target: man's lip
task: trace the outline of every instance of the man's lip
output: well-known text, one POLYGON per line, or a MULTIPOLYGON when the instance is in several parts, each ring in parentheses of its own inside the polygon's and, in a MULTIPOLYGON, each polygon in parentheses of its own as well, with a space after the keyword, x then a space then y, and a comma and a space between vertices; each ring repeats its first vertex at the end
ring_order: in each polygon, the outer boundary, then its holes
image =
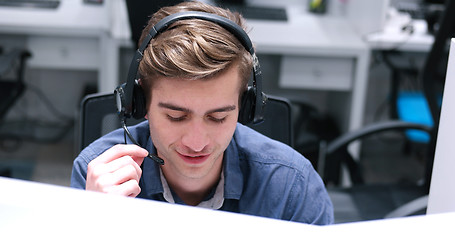
POLYGON ((178 153, 182 160, 183 160, 188 163, 193 164, 199 164, 204 162, 210 155, 211 154, 192 154, 190 155, 178 153))

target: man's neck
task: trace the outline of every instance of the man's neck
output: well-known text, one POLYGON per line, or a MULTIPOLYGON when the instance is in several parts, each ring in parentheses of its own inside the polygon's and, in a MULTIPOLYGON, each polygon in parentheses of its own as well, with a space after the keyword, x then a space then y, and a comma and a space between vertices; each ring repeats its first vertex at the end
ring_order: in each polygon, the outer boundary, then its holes
POLYGON ((185 183, 175 184, 168 181, 169 187, 177 194, 180 199, 188 205, 195 206, 202 202, 210 193, 212 189, 216 187, 220 179, 220 173, 217 178, 210 181, 211 182, 204 181, 204 182, 196 180, 191 180, 183 182, 185 183))
POLYGON ((195 206, 202 202, 210 193, 212 189, 216 187, 220 179, 222 170, 222 160, 217 162, 217 164, 208 175, 202 178, 186 178, 178 177, 180 178, 171 177, 167 176, 165 171, 162 172, 169 186, 178 196, 184 203, 188 205, 195 206))

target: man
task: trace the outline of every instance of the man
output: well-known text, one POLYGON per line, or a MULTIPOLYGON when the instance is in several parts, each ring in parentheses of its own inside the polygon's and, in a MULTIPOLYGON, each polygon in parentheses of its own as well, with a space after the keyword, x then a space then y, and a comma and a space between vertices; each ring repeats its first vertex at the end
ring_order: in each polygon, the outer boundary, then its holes
MULTIPOLYGON (((74 163, 71 183, 72 187, 89 190, 209 208, 314 224, 329 224, 333 222, 333 207, 321 179, 306 159, 290 147, 268 138, 237 122, 242 98, 247 86, 253 66, 253 58, 235 36, 217 23, 199 19, 178 20, 152 39, 145 50, 139 66, 140 84, 146 99, 146 121, 130 128, 131 134, 143 148, 136 145, 124 145, 124 134, 122 130, 115 131, 99 139, 82 151, 74 163), (157 155, 164 160, 164 166, 145 158, 149 152, 157 155)), ((227 18, 244 28, 244 22, 240 15, 199 2, 185 2, 172 7, 163 8, 152 16, 141 37, 141 43, 155 24, 166 16, 179 12, 196 11, 213 13, 227 18)))

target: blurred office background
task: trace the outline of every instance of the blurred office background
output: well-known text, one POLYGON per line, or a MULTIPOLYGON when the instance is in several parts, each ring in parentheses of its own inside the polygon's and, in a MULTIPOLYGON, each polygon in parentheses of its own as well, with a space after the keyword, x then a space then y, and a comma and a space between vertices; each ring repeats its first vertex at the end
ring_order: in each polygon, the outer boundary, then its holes
MULTIPOLYGON (((64 24, 54 26, 45 33, 36 32, 40 22, 24 22, 30 26, 21 26, 19 22, 0 14, 0 53, 5 54, 14 49, 26 49, 32 56, 26 59, 23 78, 25 90, 8 109, 0 121, 0 172, 6 176, 46 183, 69 186, 72 162, 78 153, 80 103, 84 96, 91 93, 113 91, 113 87, 125 80, 130 60, 135 49, 129 22, 127 4, 120 0, 109 1, 69 0, 46 0, 47 7, 18 6, 6 0, 0 0, 1 13, 22 11, 48 23, 46 15, 59 11, 71 2, 74 12, 82 11, 99 12, 107 15, 104 19, 89 18, 72 29, 61 30, 64 24), (107 56, 117 58, 117 68, 107 69, 102 65, 112 59, 100 59, 107 56), (111 83, 101 82, 100 78, 111 79, 111 83), (119 49, 112 54, 110 48, 115 47, 119 49), (101 48, 102 55, 93 54, 101 48)), ((294 21, 288 12, 295 5, 302 9, 301 14, 311 14, 321 21, 345 18, 349 18, 353 7, 348 5, 356 4, 360 6, 354 10, 365 13, 357 15, 359 19, 351 21, 356 38, 363 43, 368 58, 364 75, 366 84, 360 127, 369 123, 395 118, 391 112, 390 94, 393 81, 393 74, 390 63, 417 71, 422 67, 429 45, 424 46, 427 50, 398 51, 413 34, 421 34, 426 39, 431 39, 432 34, 426 27, 412 26, 413 20, 427 25, 429 19, 428 0, 407 0, 373 1, 380 6, 387 6, 382 10, 368 8, 369 1, 341 0, 321 1, 327 4, 324 9, 310 9, 310 0, 288 0, 283 1, 250 1, 255 4, 276 7, 286 6, 288 22, 294 21), (402 35, 402 39, 388 47, 386 52, 380 48, 370 46, 368 40, 373 35, 385 31, 387 27, 402 35), (388 26, 390 18, 398 19, 396 26, 388 26), (371 23, 364 25, 358 23, 363 21, 371 23)), ((295 88, 281 84, 283 55, 271 51, 258 52, 263 71, 265 92, 288 98, 294 103, 295 116, 304 117, 295 122, 296 148, 308 157, 316 154, 320 139, 326 136, 338 135, 349 130, 349 120, 339 120, 337 115, 332 115, 331 94, 343 95, 342 91, 319 88, 295 88)), ((420 143, 412 143, 395 133, 387 133, 366 140, 359 153, 362 157, 365 180, 381 182, 417 182, 423 178, 425 165, 423 158, 425 147, 420 143)), ((419 85, 413 77, 414 71, 405 75, 402 84, 410 88, 415 88, 419 85)), ((438 3, 432 3, 432 15, 438 12, 438 3)), ((272 22, 281 20, 261 20, 270 23, 270 34, 274 34, 272 22)), ((68 16, 74 21, 85 13, 78 13, 68 16)), ((8 72, 2 78, 9 79, 14 73, 8 72)), ((171 1, 154 1, 160 4, 171 1)), ((253 18, 252 22, 262 21, 253 18)), ((341 36, 329 36, 336 39, 341 36)), ((307 38, 313 37, 308 33, 307 38)))

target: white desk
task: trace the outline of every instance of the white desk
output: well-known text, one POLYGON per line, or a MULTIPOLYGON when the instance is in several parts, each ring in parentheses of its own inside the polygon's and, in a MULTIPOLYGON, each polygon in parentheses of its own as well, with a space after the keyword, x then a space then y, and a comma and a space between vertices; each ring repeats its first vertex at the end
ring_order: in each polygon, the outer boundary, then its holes
POLYGON ((32 57, 28 63, 30 67, 36 68, 82 70, 98 70, 98 83, 99 91, 112 91, 118 84, 118 60, 119 45, 129 43, 130 36, 127 19, 124 2, 119 0, 104 1, 102 5, 84 3, 80 0, 63 0, 57 9, 40 9, 8 7, 0 7, 0 39, 7 42, 9 36, 21 36, 25 38, 25 45, 32 53, 32 57))
POLYGON ((395 50, 411 52, 427 52, 429 51, 434 40, 433 35, 429 34, 427 30, 427 24, 425 20, 420 20, 412 19, 408 14, 395 12, 397 11, 393 8, 389 10, 389 16, 386 21, 382 31, 372 33, 365 36, 365 41, 372 50, 395 50), (407 25, 408 29, 402 29, 407 25), (412 27, 412 32, 410 31, 412 27))
POLYGON ((2 239, 32 239, 36 238, 57 239, 165 239, 276 239, 336 239, 340 238, 359 239, 434 239, 434 237, 452 239, 455 234, 453 223, 455 219, 455 213, 450 213, 427 216, 334 225, 322 227, 213 210, 164 203, 147 200, 136 199, 91 192, 24 181, 0 178, 0 188, 2 192, 0 199, 0 230, 2 239))
POLYGON ((309 13, 303 3, 287 6, 288 22, 282 22, 260 21, 248 20, 248 25, 251 29, 249 34, 259 53, 282 55, 279 80, 279 87, 290 89, 319 90, 334 93, 335 97, 330 100, 328 109, 333 116, 340 121, 343 131, 353 130, 362 126, 367 82, 369 55, 369 49, 347 18, 338 17, 329 15, 317 15, 309 13))

